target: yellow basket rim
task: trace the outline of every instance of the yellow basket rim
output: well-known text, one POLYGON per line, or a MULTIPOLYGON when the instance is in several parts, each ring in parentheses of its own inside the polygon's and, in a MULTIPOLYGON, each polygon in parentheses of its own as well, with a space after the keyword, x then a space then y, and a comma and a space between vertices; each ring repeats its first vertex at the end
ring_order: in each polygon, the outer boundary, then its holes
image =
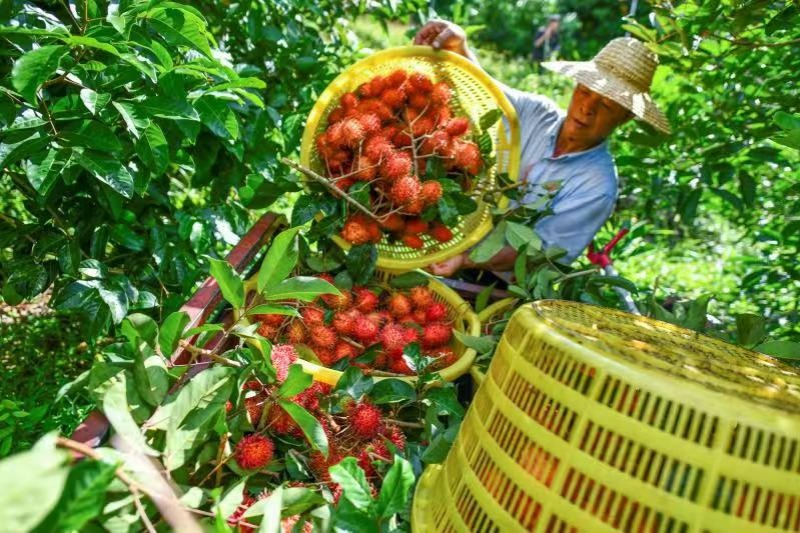
MULTIPOLYGON (((319 96, 308 116, 301 143, 300 162, 305 168, 310 168, 312 148, 315 142, 315 127, 324 117, 326 109, 340 90, 351 90, 349 81, 351 71, 366 68, 388 59, 420 57, 433 58, 453 62, 481 82, 503 112, 507 120, 511 145, 508 174, 512 182, 518 179, 520 159, 520 137, 518 117, 515 109, 501 89, 487 73, 471 61, 456 53, 444 50, 436 50, 429 46, 410 45, 390 48, 375 53, 358 61, 341 72, 319 96)), ((377 266, 383 270, 393 272, 403 272, 425 267, 431 264, 443 261, 466 251, 478 243, 494 227, 490 216, 457 243, 445 249, 436 250, 421 257, 401 259, 387 256, 378 251, 377 266)), ((486 213, 491 207, 479 198, 478 208, 472 216, 486 213)), ((344 250, 350 250, 351 244, 338 236, 333 236, 334 242, 344 250)), ((508 204, 507 198, 502 197, 499 203, 500 209, 508 204)))
MULTIPOLYGON (((429 280, 429 288, 442 297, 449 306, 453 308, 464 322, 466 335, 477 336, 480 332, 480 321, 467 302, 452 289, 428 274, 429 280)), ((453 381, 468 372, 472 366, 476 356, 476 350, 465 346, 462 354, 454 364, 435 372, 445 381, 453 381)), ((333 386, 337 384, 344 372, 325 367, 312 362, 298 358, 297 363, 317 381, 333 386)), ((375 382, 387 379, 397 379, 413 384, 417 381, 417 376, 371 376, 375 382)), ((245 295, 252 291, 257 281, 256 275, 245 282, 245 295)), ((261 344, 251 339, 247 339, 246 342, 261 353, 263 353, 261 344)), ((238 310, 234 310, 234 319, 239 320, 241 316, 238 310)), ((395 273, 387 272, 392 275, 395 273)))
POLYGON ((553 324, 542 308, 551 305, 583 307, 599 310, 608 315, 625 315, 655 326, 662 327, 676 334, 691 335, 699 343, 729 346, 732 350, 754 354, 758 358, 765 358, 780 364, 776 359, 714 337, 696 332, 658 319, 631 314, 621 310, 591 304, 559 300, 541 300, 521 306, 514 314, 529 312, 531 324, 541 335, 551 338, 548 342, 570 344, 570 354, 591 365, 612 368, 614 373, 634 385, 638 385, 669 398, 675 398, 674 388, 677 383, 682 387, 681 396, 684 403, 700 405, 713 405, 715 409, 707 409, 755 426, 775 430, 774 424, 780 424, 784 431, 789 424, 800 435, 800 416, 765 402, 764 398, 755 396, 746 398, 728 391, 718 391, 706 385, 678 376, 667 374, 663 369, 649 368, 639 364, 624 364, 607 343, 601 342, 588 345, 578 332, 553 324))

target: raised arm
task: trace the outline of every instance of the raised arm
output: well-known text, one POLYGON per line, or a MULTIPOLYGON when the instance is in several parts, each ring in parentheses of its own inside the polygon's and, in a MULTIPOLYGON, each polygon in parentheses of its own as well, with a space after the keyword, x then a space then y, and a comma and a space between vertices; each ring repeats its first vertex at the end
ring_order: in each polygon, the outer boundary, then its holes
POLYGON ((427 22, 417 33, 414 39, 413 43, 417 45, 429 45, 436 49, 442 49, 457 53, 465 57, 471 61, 479 65, 478 57, 468 48, 466 33, 463 28, 452 22, 437 19, 427 22))

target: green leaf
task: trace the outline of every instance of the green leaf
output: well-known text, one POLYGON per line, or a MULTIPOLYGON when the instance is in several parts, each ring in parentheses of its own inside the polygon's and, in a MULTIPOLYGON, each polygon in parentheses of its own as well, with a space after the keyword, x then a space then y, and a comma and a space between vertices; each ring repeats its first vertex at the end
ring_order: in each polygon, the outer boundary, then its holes
POLYGON ((323 427, 315 417, 299 405, 291 401, 280 399, 278 403, 300 427, 307 439, 314 449, 319 450, 326 458, 328 455, 329 443, 323 427))
POLYGON ((32 157, 28 162, 26 173, 28 180, 36 191, 43 197, 47 196, 58 178, 58 174, 55 170, 58 151, 54 149, 48 149, 41 159, 37 157, 32 157))
POLYGON ((249 309, 246 314, 248 316, 266 314, 275 314, 296 317, 300 315, 296 308, 284 305, 268 304, 261 304, 249 309))
POLYGON ((443 462, 447 455, 458 432, 459 424, 455 424, 449 427, 444 431, 437 434, 431 441, 429 445, 422 454, 421 459, 425 464, 437 464, 443 462))
POLYGON ((86 523, 98 516, 102 513, 107 488, 115 477, 116 465, 94 460, 84 460, 71 468, 62 493, 56 506, 34 531, 35 533, 73 531, 80 531, 86 523))
POLYGON ((104 394, 102 404, 103 412, 118 436, 125 440, 130 445, 142 453, 153 456, 159 456, 158 452, 150 447, 131 413, 132 409, 128 402, 126 387, 135 385, 133 383, 129 383, 124 379, 115 379, 104 394))
POLYGON ((375 508, 371 493, 364 471, 358 466, 357 461, 354 457, 347 457, 343 460, 329 469, 331 479, 342 487, 343 491, 343 497, 356 507, 359 510, 369 512, 373 517, 375 513, 375 508))
POLYGON ((623 277, 619 276, 596 275, 592 275, 590 281, 593 285, 608 285, 621 288, 627 291, 635 294, 638 293, 638 287, 631 281, 623 277))
POLYGON ((491 259, 502 250, 506 243, 506 221, 502 221, 497 225, 487 237, 472 249, 469 256, 470 260, 476 263, 485 263, 491 259))
POLYGON ((751 346, 759 342, 766 337, 766 321, 763 316, 747 313, 743 313, 736 316, 737 339, 739 344, 746 346, 751 346))
POLYGON ((14 88, 29 102, 36 105, 36 93, 38 89, 57 69, 62 58, 70 51, 66 46, 56 45, 48 45, 26 52, 15 61, 11 74, 11 81, 14 88))
POLYGON ((35 154, 45 148, 50 142, 50 138, 46 136, 42 136, 38 131, 33 136, 13 144, 4 143, 0 144, 0 168, 4 168, 24 158, 35 154))
POLYGON ((58 501, 68 478, 69 470, 66 465, 69 456, 67 452, 56 447, 56 433, 51 433, 42 437, 31 450, 22 452, 0 461, 0 494, 0 524, 15 531, 28 531, 34 528, 54 507, 58 501))
POLYGON ((295 227, 282 232, 276 236, 266 254, 259 271, 257 281, 258 292, 261 293, 266 289, 268 290, 286 278, 295 268, 299 255, 299 245, 297 237, 300 228, 295 227))
POLYGON ((126 168, 122 165, 118 159, 106 154, 89 150, 83 151, 73 150, 73 157, 77 163, 88 171, 97 179, 106 184, 119 194, 126 198, 132 198, 134 193, 133 184, 133 178, 126 168))
POLYGON ((84 36, 72 35, 63 40, 68 44, 74 46, 82 46, 97 49, 118 57, 120 56, 120 52, 111 44, 102 42, 92 37, 84 36))
POLYGON ((277 392, 279 398, 290 398, 300 393, 310 387, 313 381, 313 377, 305 372, 303 370, 302 366, 298 364, 294 364, 290 366, 286 379, 277 392))
POLYGON ((778 125, 782 130, 788 131, 800 129, 800 115, 796 114, 791 114, 779 110, 774 114, 773 119, 776 125, 778 125))
POLYGON ((202 410, 212 407, 210 411, 199 417, 206 419, 213 415, 213 407, 219 404, 223 406, 228 397, 235 372, 233 368, 217 365, 210 368, 200 373, 174 393, 170 394, 149 420, 145 424, 146 428, 164 430, 180 426, 191 412, 195 412, 194 424, 198 423, 198 415, 202 410))
POLYGON ((169 376, 166 364, 164 358, 154 352, 152 348, 146 344, 142 343, 141 345, 136 347, 133 373, 138 393, 143 399, 153 407, 157 407, 163 400, 167 393, 169 386, 169 376))
POLYGON ((704 294, 692 301, 688 308, 687 315, 683 323, 684 327, 697 331, 704 331, 707 320, 707 311, 711 296, 710 294, 704 294))
POLYGON ((497 339, 490 335, 478 337, 464 334, 456 330, 453 330, 455 336, 463 345, 476 350, 477 353, 482 354, 492 353, 497 343, 497 339))
POLYGON ((757 345, 753 350, 781 359, 796 360, 800 360, 800 343, 785 341, 772 341, 757 345))
POLYGON ((325 280, 313 277, 303 276, 298 276, 292 278, 286 279, 275 285, 271 291, 264 295, 265 299, 273 301, 278 300, 290 300, 295 299, 308 302, 312 301, 319 296, 327 294, 337 295, 341 295, 340 291, 334 286, 325 280))
POLYGON ((267 498, 259 500, 244 512, 243 518, 246 519, 263 515, 259 529, 259 532, 278 533, 282 531, 281 526, 281 518, 283 503, 284 490, 283 486, 279 486, 267 498))
POLYGON ((476 297, 475 302, 475 312, 478 313, 484 310, 487 306, 496 285, 496 281, 491 284, 480 291, 476 297))
POLYGON ((464 410, 456 396, 454 387, 446 388, 434 388, 427 393, 426 400, 431 403, 431 407, 437 415, 452 415, 459 419, 463 418, 464 410))
POLYGON ((244 476, 239 481, 228 488, 216 506, 214 510, 220 513, 222 516, 227 517, 231 516, 237 509, 242 502, 242 496, 245 490, 248 478, 248 476, 244 476))
POLYGON ((479 124, 481 131, 485 131, 492 127, 503 115, 502 110, 498 109, 494 109, 485 113, 480 117, 479 124))
POLYGON ((231 139, 236 140, 239 136, 239 127, 236 115, 227 102, 210 96, 198 98, 193 105, 198 112, 201 120, 215 135, 224 139, 231 139))
POLYGON ((226 261, 207 257, 211 274, 217 282, 224 297, 233 307, 238 308, 243 307, 245 298, 244 285, 241 277, 236 273, 231 265, 226 261))
POLYGON ((337 382, 333 392, 343 391, 349 396, 358 401, 373 388, 374 382, 372 378, 363 374, 359 368, 351 366, 345 370, 337 382))
POLYGON ((80 98, 81 100, 92 115, 97 115, 97 113, 105 107, 111 99, 111 94, 98 93, 91 89, 87 88, 80 89, 80 98))
POLYGON ((144 130, 143 134, 136 144, 136 151, 140 158, 151 170, 157 176, 163 174, 167 168, 169 161, 169 147, 165 136, 162 130, 155 122, 151 122, 144 130))
POLYGON ((418 286, 426 286, 430 280, 430 276, 423 272, 419 271, 411 271, 393 277, 389 280, 389 284, 392 288, 403 289, 409 289, 418 286))
POLYGON ((533 247, 537 249, 541 249, 541 240, 531 227, 521 224, 509 221, 507 221, 505 236, 508 242, 515 250, 519 250, 521 247, 526 246, 533 247))
POLYGON ((119 152, 122 148, 120 141, 111 129, 104 123, 94 120, 86 120, 79 122, 74 122, 65 127, 60 131, 59 136, 68 145, 83 147, 104 152, 119 152))
POLYGON ((398 379, 390 378, 377 381, 369 392, 370 399, 376 404, 384 404, 416 400, 416 391, 408 382, 398 379))
POLYGON ((412 466, 408 461, 399 455, 395 455, 392 466, 383 480, 378 500, 377 509, 379 515, 384 518, 389 518, 396 513, 398 513, 405 509, 412 496, 411 489, 415 482, 415 478, 412 466))
POLYGON ((372 278, 376 268, 378 255, 376 246, 372 244, 365 244, 351 247, 347 254, 345 263, 348 271, 353 279, 354 283, 362 285, 368 283, 372 278))
POLYGON ((209 44, 209 36, 206 30, 205 22, 193 13, 181 9, 157 7, 145 13, 146 19, 156 32, 163 36, 170 43, 189 47, 199 51, 212 60, 213 58, 209 44))
POLYGON ((114 101, 112 104, 123 119, 129 132, 136 138, 140 137, 142 131, 149 125, 150 121, 145 112, 138 107, 128 103, 114 101))
POLYGON ((170 314, 163 322, 159 332, 158 342, 161 353, 164 357, 169 357, 174 353, 177 348, 179 341, 183 337, 183 332, 190 320, 189 315, 185 312, 181 311, 177 311, 170 314))

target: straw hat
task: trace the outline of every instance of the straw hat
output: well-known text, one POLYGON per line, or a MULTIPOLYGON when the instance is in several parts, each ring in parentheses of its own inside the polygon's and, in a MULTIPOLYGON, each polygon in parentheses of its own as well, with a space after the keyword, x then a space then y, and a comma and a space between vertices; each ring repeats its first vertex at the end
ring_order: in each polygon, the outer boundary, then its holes
POLYGON ((615 101, 632 112, 637 119, 645 121, 664 133, 670 134, 669 122, 653 101, 649 92, 654 72, 658 64, 657 56, 646 48, 644 44, 634 38, 622 37, 613 39, 590 61, 581 62, 563 61, 543 62, 542 66, 548 69, 568 76, 592 90, 615 101))

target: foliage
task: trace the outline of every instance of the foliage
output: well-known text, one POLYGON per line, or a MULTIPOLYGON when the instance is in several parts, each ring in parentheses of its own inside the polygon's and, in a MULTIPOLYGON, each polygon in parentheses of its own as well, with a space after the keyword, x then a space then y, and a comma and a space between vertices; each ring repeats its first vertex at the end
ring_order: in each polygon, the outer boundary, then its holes
MULTIPOLYGON (((158 514, 175 527, 178 514, 188 510, 210 526, 216 518, 231 524, 286 523, 311 522, 318 526, 362 529, 372 522, 377 528, 395 527, 408 517, 411 490, 423 464, 442 461, 464 414, 451 385, 442 383, 438 375, 421 370, 415 386, 396 380, 375 381, 354 366, 345 372, 335 388, 319 400, 319 412, 328 412, 328 419, 317 418, 299 404, 300 395, 311 390, 312 379, 297 366, 291 367, 285 377, 279 378, 270 355, 272 347, 247 321, 247 315, 264 311, 263 305, 241 299, 245 284, 240 276, 217 267, 217 281, 240 317, 228 325, 212 324, 180 333, 184 340, 200 333, 199 347, 191 348, 192 354, 213 364, 187 382, 183 377, 197 360, 170 366, 162 350, 165 338, 173 339, 175 321, 168 318, 160 326, 142 314, 131 314, 122 324, 123 339, 108 346, 91 369, 87 389, 112 426, 111 442, 125 454, 108 447, 89 451, 73 441, 46 436, 32 449, 0 463, 0 471, 15 476, 30 468, 30 483, 0 486, 0 498, 14 504, 14 517, 25 516, 25 527, 58 530, 112 525, 122 519, 154 523, 158 514), (311 460, 315 449, 325 457, 335 452, 324 427, 340 416, 348 402, 368 400, 412 428, 413 438, 403 453, 397 447, 391 464, 382 462, 380 489, 376 491, 374 474, 368 478, 353 456, 330 468, 330 484, 317 482, 311 460), (277 409, 279 404, 302 430, 301 436, 282 433, 268 425, 256 433, 272 437, 279 451, 265 468, 246 470, 235 460, 234 444, 257 429, 269 409, 277 409), (182 498, 164 492, 164 482, 156 471, 146 475, 139 462, 147 456, 159 459, 181 487, 182 498), (252 419, 253 396, 247 395, 257 381, 265 384, 268 396, 261 419, 252 419), (88 454, 90 460, 69 465, 63 448, 88 454), (208 349, 200 348, 212 335, 221 334, 221 341, 208 349), (330 492, 338 485, 342 491, 341 499, 330 492), (261 495, 254 504, 248 496, 261 495)), ((327 294, 339 294, 337 289, 321 279, 297 276, 299 254, 285 253, 287 249, 308 249, 295 228, 278 236, 255 279, 264 281, 259 297, 266 301, 287 301, 286 287, 295 287, 291 294, 307 302, 327 294)))
MULTIPOLYGON (((0 283, 4 300, 13 304, 54 287, 54 307, 84 314, 88 334, 97 335, 120 323, 129 311, 174 310, 208 269, 203 255, 217 257, 237 241, 260 210, 298 188, 288 170, 278 163, 279 156, 296 151, 306 113, 333 75, 351 61, 358 45, 348 32, 347 20, 365 12, 365 6, 348 3, 204 2, 193 7, 174 2, 132 0, 120 2, 90 1, 77 7, 54 3, 43 9, 18 1, 3 4, 2 19, 4 76, 0 98, 2 174, 0 189, 5 200, 0 225, 0 283), (321 31, 330 19, 339 21, 331 32, 321 31)), ((397 16, 414 7, 414 2, 372 5, 376 19, 397 16)))

